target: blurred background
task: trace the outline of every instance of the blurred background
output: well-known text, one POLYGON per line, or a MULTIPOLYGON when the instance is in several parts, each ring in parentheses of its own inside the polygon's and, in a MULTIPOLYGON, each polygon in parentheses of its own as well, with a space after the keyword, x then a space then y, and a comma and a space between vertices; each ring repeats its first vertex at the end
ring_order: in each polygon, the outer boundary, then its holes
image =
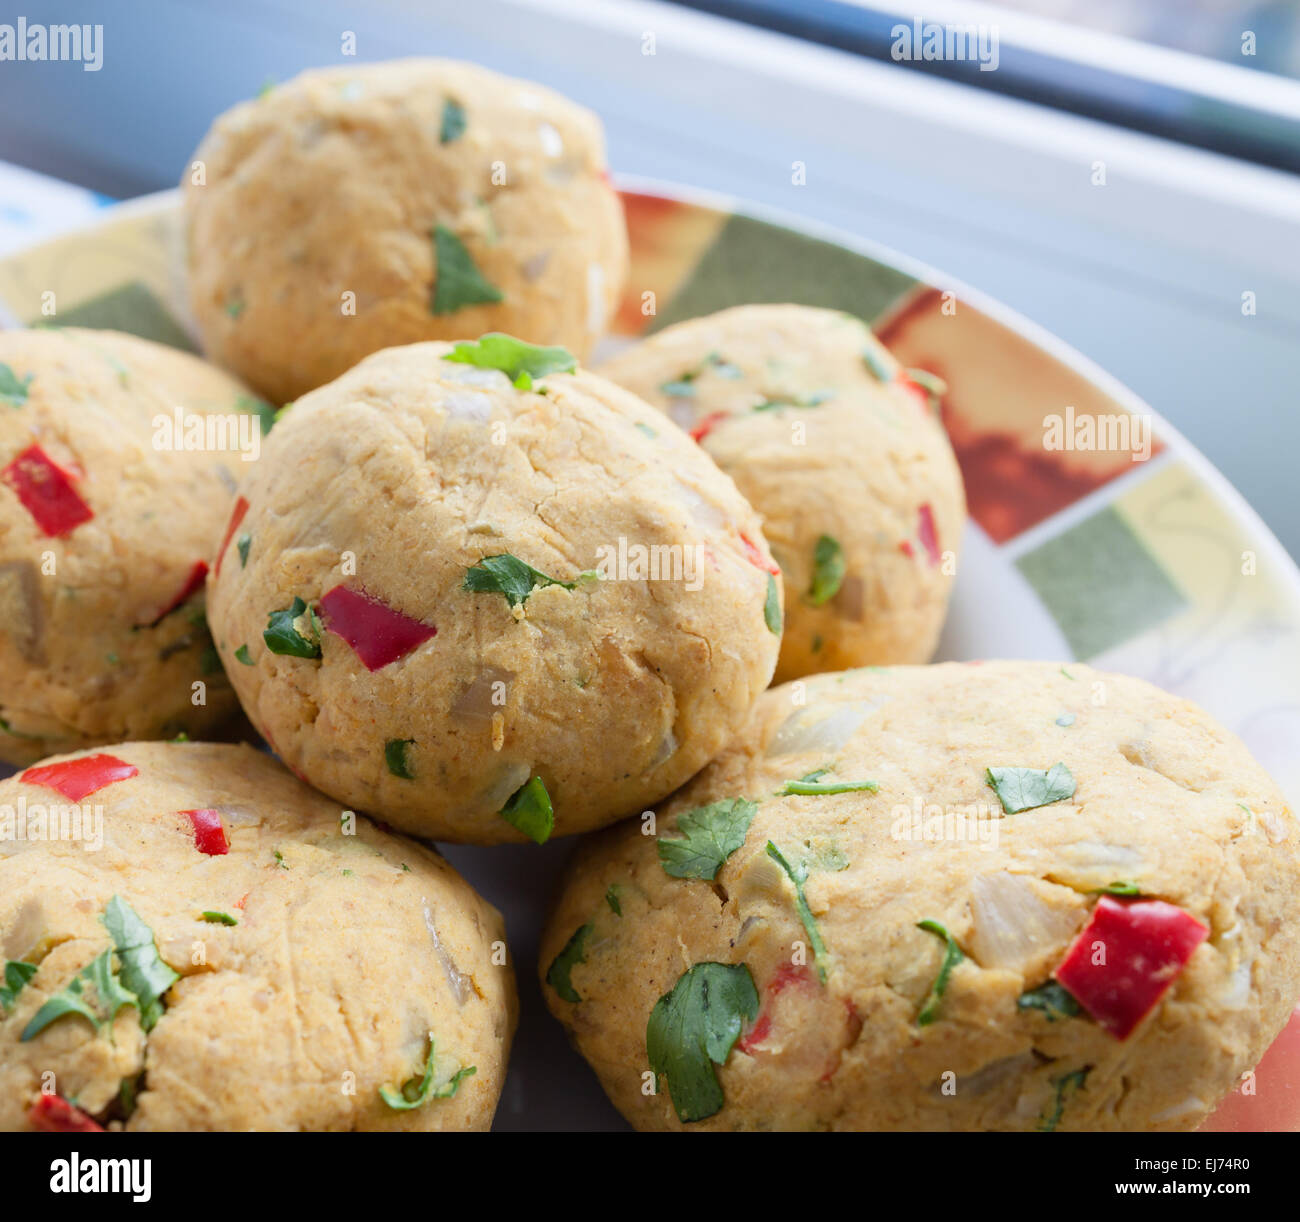
POLYGON ((780 210, 885 244, 997 297, 1062 337, 1135 389, 1195 443, 1247 497, 1293 555, 1300 555, 1300 521, 1289 477, 1300 442, 1296 381, 1300 302, 1300 7, 1295 0, 1010 0, 1006 3, 863 4, 841 0, 257 0, 59 0, 3 4, 0 20, 103 25, 102 66, 0 62, 0 249, 84 219, 88 209, 173 185, 214 114, 305 67, 344 62, 344 33, 353 34, 358 61, 421 53, 462 57, 557 87, 602 114, 616 175, 676 181, 780 210), (974 56, 935 59, 901 48, 897 29, 918 23, 956 23, 981 31, 974 56), (791 183, 793 161, 806 164, 806 185, 791 183))

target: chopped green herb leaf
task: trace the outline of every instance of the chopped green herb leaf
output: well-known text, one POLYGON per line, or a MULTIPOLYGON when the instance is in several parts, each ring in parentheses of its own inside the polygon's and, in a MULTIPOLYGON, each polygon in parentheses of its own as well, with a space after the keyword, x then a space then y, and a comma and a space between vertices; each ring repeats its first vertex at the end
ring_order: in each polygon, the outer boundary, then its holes
POLYGON ((653 438, 659 437, 657 431, 643 421, 637 421, 634 426, 648 437, 653 438))
POLYGON ((1074 676, 1062 665, 1060 672, 1063 676, 1072 681, 1076 681, 1074 676))
POLYGON ((829 391, 819 391, 803 396, 778 396, 765 398, 754 406, 753 411, 767 411, 790 407, 805 409, 818 406, 832 398, 833 394, 829 391))
POLYGON ((894 372, 873 348, 864 348, 861 353, 863 361, 870 373, 880 382, 887 383, 894 381, 894 372))
POLYGON ((25 378, 19 378, 7 363, 0 362, 0 400, 14 407, 21 407, 28 401, 30 384, 32 383, 34 375, 29 375, 25 378))
POLYGON ((783 622, 780 596, 776 583, 774 574, 767 574, 767 587, 764 605, 764 616, 765 624, 772 633, 779 636, 782 631, 783 622))
POLYGON ((500 812, 500 816, 539 845, 545 843, 552 833, 554 825, 554 815, 552 803, 544 783, 539 776, 533 776, 529 781, 512 795, 500 812))
POLYGON ((616 916, 622 917, 622 911, 618 884, 613 884, 607 890, 605 896, 606 903, 616 916))
POLYGON ((30 979, 37 973, 38 965, 22 961, 6 961, 4 965, 3 983, 0 987, 0 1012, 7 1013, 12 1009, 17 997, 30 979))
POLYGON ((444 102, 440 128, 440 143, 447 144, 455 141, 463 135, 467 122, 466 113, 463 107, 451 98, 447 98, 444 102))
POLYGON ((822 984, 826 984, 827 974, 826 966, 828 954, 817 923, 807 902, 804 887, 807 877, 807 867, 802 863, 797 867, 792 866, 773 842, 768 840, 765 851, 782 869, 792 881, 796 895, 796 910, 813 950, 819 978, 822 984))
POLYGON ((1081 1008, 1075 998, 1062 986, 1054 980, 1050 980, 1036 989, 1024 992, 1017 1000, 1017 1007, 1021 1010, 1040 1010, 1050 1023, 1060 1018, 1076 1018, 1081 1012, 1081 1008))
POLYGON ((693 382, 711 368, 718 376, 730 379, 736 379, 743 376, 741 369, 725 360, 716 352, 712 352, 697 364, 674 379, 661 384, 659 388, 661 392, 672 397, 680 398, 693 396, 695 392, 693 382))
POLYGON ((812 580, 805 599, 813 606, 822 606, 839 592, 845 575, 846 565, 841 545, 831 536, 821 535, 815 544, 813 562, 814 567, 812 580))
POLYGON ((385 750, 385 759, 388 770, 392 775, 402 779, 415 779, 410 767, 408 756, 408 748, 415 743, 415 739, 395 739, 386 741, 385 750))
POLYGON ((986 769, 986 784, 994 789, 1005 812, 1012 814, 1065 800, 1073 796, 1076 790, 1076 783, 1068 767, 1062 762, 1046 770, 1018 767, 993 767, 986 769))
POLYGON ((295 597, 288 609, 271 612, 268 619, 268 626, 263 635, 267 647, 272 653, 311 659, 322 657, 319 621, 314 610, 310 609, 301 597, 295 597))
POLYGON ((571 971, 575 965, 585 962, 585 944, 594 927, 590 922, 578 928, 552 962, 546 973, 546 981, 562 1000, 575 1004, 582 1000, 571 982, 571 971))
POLYGON ((480 368, 497 369, 504 373, 521 389, 530 389, 533 379, 560 372, 572 373, 577 368, 576 357, 564 347, 534 345, 502 333, 493 332, 482 335, 478 341, 461 341, 456 343, 452 351, 441 358, 450 362, 468 364, 480 368), (528 381, 520 387, 520 381, 526 374, 528 381))
POLYGON ((224 912, 218 911, 205 910, 201 914, 201 919, 205 922, 219 924, 232 927, 238 925, 238 919, 224 912))
POLYGON ((436 315, 452 313, 466 306, 497 303, 504 300, 504 294, 482 276, 462 241, 446 226, 438 223, 433 234, 436 266, 435 273, 436 277, 431 300, 431 312, 436 315))
POLYGON ((237 319, 245 308, 245 304, 243 300, 237 297, 232 297, 226 303, 224 307, 225 314, 232 319, 237 319))
POLYGON ((1137 884, 1129 881, 1115 881, 1105 886, 1091 890, 1089 894, 1105 894, 1123 897, 1136 897, 1142 894, 1141 890, 1137 884))
POLYGON ((441 1085, 434 1087, 436 1052, 435 1040, 430 1035, 428 1056, 422 1077, 412 1077, 402 1084, 399 1092, 385 1086, 380 1088, 379 1092, 384 1102, 390 1109, 401 1111, 417 1108, 432 1100, 449 1098, 455 1095, 462 1080, 476 1072, 476 1066, 465 1067, 457 1071, 441 1085))
POLYGON ((234 656, 240 662, 245 665, 251 666, 255 664, 249 654, 249 648, 246 642, 236 649, 234 656))
POLYGON ((930 410, 937 412, 941 409, 943 395, 947 392, 947 386, 944 381, 928 371, 917 368, 911 368, 906 371, 909 379, 926 393, 930 410))
POLYGON ((278 417, 278 413, 272 405, 261 399, 250 395, 241 395, 237 398, 236 405, 239 411, 257 415, 261 432, 264 436, 270 433, 278 417))
MULTIPOLYGON (((837 782, 821 782, 815 779, 815 774, 809 774, 814 780, 807 777, 786 782, 781 794, 785 796, 812 796, 861 791, 878 792, 878 783, 870 780, 837 782)), ((821 770, 822 775, 827 770, 821 770)))
POLYGON ((724 1065, 745 1024, 756 1019, 760 1000, 749 969, 745 964, 731 965, 705 961, 691 967, 655 1005, 647 1023, 646 1048, 649 1065, 657 1079, 665 1079, 678 1118, 685 1123, 706 1119, 722 1109, 725 1099, 713 1065, 724 1065))
POLYGON ((1068 1096, 1075 1091, 1084 1089, 1087 1076, 1091 1070, 1091 1065, 1051 1080, 1056 1092, 1053 1109, 1050 1114, 1041 1121, 1038 1127, 1039 1132, 1054 1132, 1062 1116, 1068 1096))
POLYGON ((181 977, 162 960, 156 945, 153 931, 120 896, 114 895, 107 904, 102 920, 112 939, 117 952, 122 983, 137 998, 143 1030, 150 1031, 164 1012, 163 996, 181 977))
POLYGON ((238 536, 236 543, 238 553, 240 560, 241 569, 246 567, 248 557, 251 544, 251 534, 247 533, 243 533, 238 536))
POLYGON ((951 972, 965 957, 955 940, 943 925, 936 921, 928 919, 918 923, 917 927, 941 938, 945 944, 944 956, 938 973, 918 1013, 917 1024, 923 1026, 931 1024, 938 1018, 942 998, 946 990, 951 972))
POLYGON ((279 867, 286 870, 290 869, 289 865, 286 862, 281 851, 277 849, 278 850, 273 850, 273 856, 279 867))
POLYGON ((468 592, 502 593, 511 608, 524 602, 535 589, 550 586, 559 586, 568 590, 574 590, 579 582, 587 579, 592 574, 585 572, 573 581, 565 582, 550 577, 508 553, 485 557, 467 570, 461 589, 468 592))
POLYGON ((658 856, 665 873, 675 878, 713 880, 722 864, 743 844, 749 827, 758 809, 757 803, 741 798, 723 800, 684 812, 677 817, 676 826, 678 837, 672 839, 658 838, 657 845, 658 856))
POLYGON ((123 987, 112 967, 113 950, 106 950, 74 976, 67 986, 44 1003, 31 1019, 19 1037, 22 1042, 29 1041, 58 1019, 73 1014, 84 1016, 98 1032, 104 1025, 109 1024, 123 1007, 138 1005, 136 995, 123 987), (90 997, 85 993, 89 985, 90 997))

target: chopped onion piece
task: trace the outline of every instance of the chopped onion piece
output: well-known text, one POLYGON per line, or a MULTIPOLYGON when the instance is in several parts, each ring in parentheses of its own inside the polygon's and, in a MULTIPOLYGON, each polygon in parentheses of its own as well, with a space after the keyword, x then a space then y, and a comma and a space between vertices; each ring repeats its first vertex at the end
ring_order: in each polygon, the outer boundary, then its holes
POLYGON ((1078 928, 1079 915, 1070 908, 1050 906, 1039 895, 1028 877, 1003 871, 975 876, 972 886, 972 909, 974 929, 970 944, 971 954, 983 968, 1022 970, 1041 954, 1068 940, 1078 928))
POLYGON ((767 756, 794 754, 814 750, 831 752, 839 750, 850 740, 867 716, 881 705, 866 700, 833 704, 819 703, 797 710, 786 719, 775 733, 765 752, 767 756))

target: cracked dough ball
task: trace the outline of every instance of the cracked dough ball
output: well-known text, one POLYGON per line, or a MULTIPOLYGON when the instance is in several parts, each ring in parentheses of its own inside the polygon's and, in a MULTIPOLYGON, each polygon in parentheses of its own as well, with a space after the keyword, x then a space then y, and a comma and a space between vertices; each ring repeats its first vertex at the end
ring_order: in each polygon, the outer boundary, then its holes
POLYGON ((246 424, 246 438, 261 442, 254 401, 239 383, 193 356, 123 333, 65 328, 0 332, 0 759, 15 765, 96 743, 210 732, 237 709, 203 620, 203 580, 214 537, 229 513, 238 474, 247 467, 237 451, 159 449, 156 417, 230 415, 246 424), (202 682, 202 704, 196 704, 194 684, 202 682))
MULTIPOLYGON (((133 1130, 432 1130, 489 1128, 504 1078, 516 1007, 512 969, 504 962, 503 922, 442 857, 419 844, 382 832, 363 817, 345 825, 338 805, 302 785, 268 756, 247 746, 137 743, 110 747, 108 757, 65 756, 0 784, 0 820, 23 802, 30 821, 36 804, 78 803, 101 811, 102 842, 0 836, 0 948, 6 961, 36 966, 14 999, 0 1001, 0 1131, 39 1125, 44 1074, 54 1074, 53 1089, 101 1124, 133 1130), (127 960, 165 992, 119 1008, 110 1023, 71 1013, 22 1038, 46 1004, 118 942, 108 961, 116 987, 138 981, 127 960), (398 1111, 383 1102, 381 1087, 407 1102, 429 1061, 430 1038, 435 1048, 431 1088, 421 1105, 398 1111), (218 817, 221 825, 200 832, 186 812, 218 817), (123 902, 140 923, 118 937, 123 902), (448 1098, 451 1080, 472 1065, 448 1098)), ((82 985, 80 999, 102 1019, 109 1007, 95 987, 82 985)))
POLYGON ((658 842, 636 819, 593 838, 577 854, 540 946, 546 999, 621 1111, 640 1129, 682 1128, 674 1102, 703 1115, 689 1126, 710 1129, 969 1130, 1191 1130, 1254 1065, 1286 1022, 1300 989, 1300 828, 1277 788, 1242 746, 1198 708, 1136 679, 1044 663, 1006 662, 829 674, 765 693, 744 732, 658 816, 658 842), (659 1094, 644 1096, 648 1020, 661 997, 661 1017, 677 1022, 658 1049, 659 1094), (767 848, 769 841, 800 880, 812 932, 798 913, 795 882, 767 848), (1001 773, 995 794, 987 769, 1056 770, 1051 779, 1001 773), (946 930, 961 956, 945 975, 946 930))
POLYGON ((631 394, 590 373, 554 373, 520 391, 502 371, 449 361, 452 345, 428 343, 383 351, 297 403, 269 436, 263 461, 240 489, 237 532, 248 540, 246 565, 229 546, 209 589, 211 623, 220 654, 247 714, 287 763, 322 791, 416 834, 473 844, 546 837, 540 805, 553 804, 555 834, 587 831, 659 800, 692 776, 724 746, 770 679, 778 647, 780 587, 755 515, 728 478, 674 426, 631 394), (291 620, 289 644, 267 625, 291 620))
POLYGON ((607 327, 627 273, 627 238, 620 199, 607 180, 602 129, 596 116, 549 89, 452 60, 413 59, 307 72, 220 116, 195 153, 183 179, 191 305, 208 354, 281 403, 339 376, 364 356, 395 344, 505 331, 539 344, 562 344, 583 357, 607 327))
POLYGON ((867 665, 926 662, 933 655, 945 615, 965 516, 964 491, 955 456, 923 389, 909 378, 862 321, 840 312, 793 305, 748 305, 670 326, 604 364, 598 371, 666 412, 697 439, 758 511, 787 585, 786 624, 776 676, 778 682, 815 672, 867 665))

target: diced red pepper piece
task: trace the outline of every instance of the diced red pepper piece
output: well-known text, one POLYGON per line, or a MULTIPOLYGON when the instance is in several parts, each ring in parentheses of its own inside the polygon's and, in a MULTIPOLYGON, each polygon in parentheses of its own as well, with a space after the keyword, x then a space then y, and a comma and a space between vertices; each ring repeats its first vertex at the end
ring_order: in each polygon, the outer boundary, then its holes
POLYGON ((241 496, 236 499, 226 531, 214 562, 214 575, 219 575, 223 557, 235 533, 248 511, 249 505, 245 498, 241 496))
POLYGON ((369 671, 374 671, 399 659, 436 634, 436 628, 399 612, 366 594, 339 584, 319 599, 320 616, 327 629, 348 643, 369 671))
POLYGON ((25 783, 53 789, 74 803, 112 784, 137 776, 139 770, 133 765, 107 754, 96 754, 48 765, 35 766, 22 773, 19 779, 25 783))
POLYGON ((899 370, 894 381, 903 389, 917 398, 926 415, 930 415, 931 407, 930 393, 922 386, 911 378, 903 371, 899 370))
POLYGON ((701 419, 689 432, 689 436, 698 443, 702 442, 704 438, 723 422, 729 418, 729 412, 718 412, 710 413, 701 419))
POLYGON ((206 561, 200 559, 194 563, 184 584, 172 600, 147 626, 155 627, 166 617, 188 601, 203 588, 209 570, 206 561))
POLYGON ((1097 903, 1090 919, 1053 975, 1103 1028, 1120 1040, 1126 1039, 1175 981, 1199 944, 1209 936, 1207 927, 1180 907, 1158 900, 1124 901, 1105 895, 1097 903))
POLYGON ((62 537, 79 525, 93 518, 93 512, 75 489, 73 474, 53 461, 39 445, 34 444, 15 457, 0 473, 0 478, 13 489, 42 532, 48 537, 62 537))
POLYGON ((28 1111, 28 1121, 32 1128, 38 1131, 68 1133, 102 1132, 106 1131, 93 1118, 58 1095, 43 1095, 28 1111))
POLYGON ((742 533, 740 537, 742 548, 747 559, 758 568, 775 576, 780 575, 780 569, 774 561, 764 556, 752 540, 742 533))
POLYGON ((910 541, 905 539, 898 544, 899 551, 906 556, 910 558, 914 556, 914 550, 910 541))
POLYGON ((918 511, 918 537, 928 556, 932 568, 940 563, 941 557, 932 507, 926 503, 921 505, 918 511))
POLYGON ((751 1029, 738 1040, 736 1046, 741 1051, 748 1054, 764 1042, 771 1035, 773 1000, 791 986, 808 987, 817 986, 817 978, 809 966, 796 966, 787 963, 780 967, 766 987, 766 1001, 751 1029))
POLYGON ((211 809, 198 809, 179 812, 188 818, 193 826, 196 848, 203 854, 212 856, 227 855, 229 848, 229 843, 218 811, 211 809))

